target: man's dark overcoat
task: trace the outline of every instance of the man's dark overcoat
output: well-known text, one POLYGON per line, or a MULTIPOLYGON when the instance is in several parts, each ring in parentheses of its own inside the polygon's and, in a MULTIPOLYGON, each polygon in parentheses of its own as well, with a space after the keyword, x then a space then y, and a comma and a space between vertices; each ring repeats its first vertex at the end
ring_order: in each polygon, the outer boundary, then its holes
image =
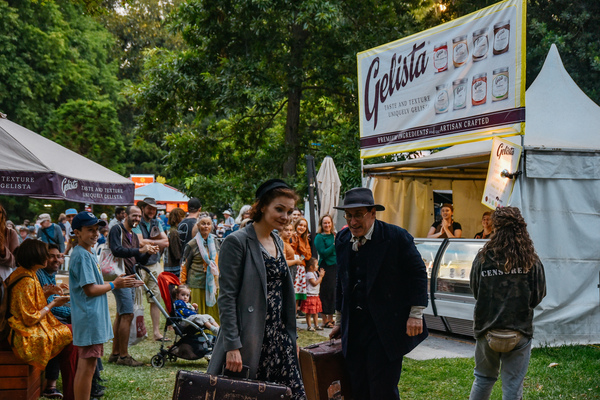
POLYGON ((405 229, 375 219, 375 225, 371 240, 367 241, 357 252, 352 251, 352 235, 349 229, 344 229, 336 235, 337 275, 336 309, 342 312, 342 340, 344 355, 347 354, 348 345, 350 309, 351 276, 349 272, 351 257, 359 257, 358 262, 367 264, 367 298, 368 310, 373 320, 377 334, 390 360, 395 360, 409 352, 428 336, 427 329, 423 321, 423 333, 410 338, 406 333, 407 320, 412 306, 427 306, 427 276, 425 266, 421 256, 415 246, 413 238, 405 229))

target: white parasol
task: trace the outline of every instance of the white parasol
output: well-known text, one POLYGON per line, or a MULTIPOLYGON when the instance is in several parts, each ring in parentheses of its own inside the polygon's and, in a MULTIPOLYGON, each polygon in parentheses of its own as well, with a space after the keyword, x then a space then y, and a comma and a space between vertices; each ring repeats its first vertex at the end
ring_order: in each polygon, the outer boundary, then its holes
POLYGON ((323 161, 317 175, 317 182, 320 201, 319 220, 323 215, 330 214, 333 218, 333 225, 335 226, 338 212, 333 208, 338 205, 340 194, 341 183, 333 159, 327 155, 323 161))

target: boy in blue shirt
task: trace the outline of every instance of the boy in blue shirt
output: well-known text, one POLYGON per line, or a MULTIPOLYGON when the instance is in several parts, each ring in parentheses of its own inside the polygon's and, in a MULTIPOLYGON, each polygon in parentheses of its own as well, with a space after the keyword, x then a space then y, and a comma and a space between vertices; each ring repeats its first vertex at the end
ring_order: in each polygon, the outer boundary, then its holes
POLYGON ((71 314, 73 333, 73 344, 78 347, 79 359, 74 381, 75 400, 90 399, 92 380, 96 366, 97 358, 103 356, 103 344, 113 338, 113 334, 108 306, 106 293, 116 288, 135 287, 144 284, 133 276, 120 276, 112 282, 105 283, 101 274, 97 259, 92 250, 98 239, 98 226, 106 226, 106 222, 98 219, 92 213, 83 211, 77 214, 73 220, 71 225, 77 240, 77 246, 73 249, 69 269, 69 276, 71 300, 71 314))

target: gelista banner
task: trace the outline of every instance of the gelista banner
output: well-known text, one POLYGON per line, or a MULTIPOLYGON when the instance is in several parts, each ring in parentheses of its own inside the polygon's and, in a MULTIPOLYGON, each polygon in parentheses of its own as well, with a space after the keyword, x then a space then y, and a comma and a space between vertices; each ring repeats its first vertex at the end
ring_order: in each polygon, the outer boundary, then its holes
POLYGON ((402 39, 365 51, 358 54, 359 101, 361 157, 365 158, 433 148, 524 133, 525 115, 525 27, 526 5, 525 0, 506 0, 474 13, 402 39))

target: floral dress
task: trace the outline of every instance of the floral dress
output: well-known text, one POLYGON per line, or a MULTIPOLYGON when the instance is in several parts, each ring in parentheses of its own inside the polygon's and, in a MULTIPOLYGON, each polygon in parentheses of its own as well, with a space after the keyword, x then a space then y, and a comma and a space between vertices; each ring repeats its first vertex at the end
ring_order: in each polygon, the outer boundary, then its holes
POLYGON ((264 336, 256 379, 286 385, 293 391, 292 400, 305 400, 306 396, 299 369, 296 356, 296 349, 293 342, 288 333, 282 319, 283 289, 283 280, 287 278, 288 268, 284 258, 281 254, 276 258, 271 256, 261 245, 261 248, 266 269, 267 285, 267 313, 264 336))

